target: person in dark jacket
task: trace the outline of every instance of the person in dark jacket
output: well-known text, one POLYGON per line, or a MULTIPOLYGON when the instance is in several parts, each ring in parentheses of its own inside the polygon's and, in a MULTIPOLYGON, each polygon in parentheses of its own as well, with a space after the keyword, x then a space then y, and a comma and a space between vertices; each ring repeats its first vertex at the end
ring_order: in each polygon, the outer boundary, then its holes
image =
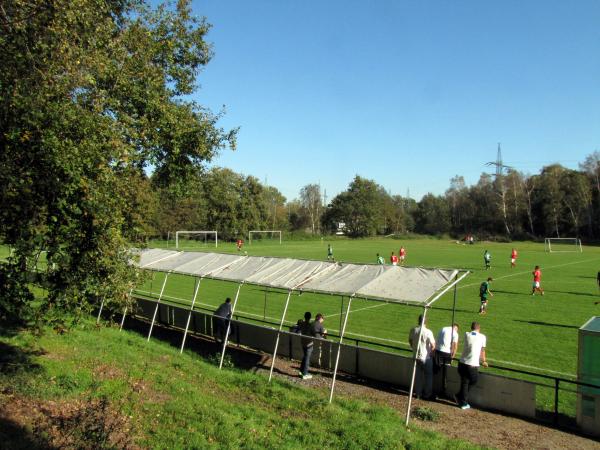
POLYGON ((309 373, 310 360, 313 352, 314 343, 312 338, 313 332, 312 326, 310 321, 312 316, 311 312, 305 312, 304 317, 304 321, 301 321, 298 325, 299 332, 302 336, 301 341, 303 352, 303 358, 302 360, 299 374, 302 379, 309 379, 313 377, 309 373))
POLYGON ((213 314, 213 318, 214 336, 216 341, 220 343, 224 342, 228 324, 231 317, 232 311, 231 300, 228 296, 225 301, 225 302, 221 304, 213 314))

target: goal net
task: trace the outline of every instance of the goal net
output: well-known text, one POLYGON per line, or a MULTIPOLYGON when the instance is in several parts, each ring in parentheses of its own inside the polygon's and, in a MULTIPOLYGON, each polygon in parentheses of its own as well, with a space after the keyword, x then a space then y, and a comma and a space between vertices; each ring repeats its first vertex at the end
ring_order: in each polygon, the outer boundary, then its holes
POLYGON ((546 252, 582 252, 582 247, 580 238, 545 238, 544 246, 546 252))
POLYGON ((211 230, 209 231, 177 231, 175 234, 175 245, 176 249, 186 248, 187 249, 207 247, 218 246, 218 235, 217 231, 211 230))
POLYGON ((249 244, 252 244, 252 240, 259 241, 267 239, 273 241, 278 239, 280 245, 282 242, 282 232, 279 230, 253 230, 249 232, 248 238, 249 244))

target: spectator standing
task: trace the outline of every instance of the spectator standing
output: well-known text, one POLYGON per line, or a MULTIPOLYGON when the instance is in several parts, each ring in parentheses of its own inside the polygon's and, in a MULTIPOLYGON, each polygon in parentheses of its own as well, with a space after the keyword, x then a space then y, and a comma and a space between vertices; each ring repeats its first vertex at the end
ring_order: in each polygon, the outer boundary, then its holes
POLYGON ((437 348, 435 352, 436 365, 442 372, 442 390, 445 395, 447 386, 447 366, 451 365, 452 361, 456 354, 458 346, 459 336, 458 334, 459 326, 456 322, 452 326, 448 326, 441 329, 438 335, 437 344, 437 348))
POLYGON ((461 379, 461 385, 460 390, 456 396, 457 405, 462 409, 469 409, 468 396, 470 389, 477 384, 480 364, 486 368, 488 365, 486 359, 486 336, 480 333, 480 324, 474 321, 471 325, 471 331, 465 334, 465 341, 463 350, 458 367, 458 371, 461 379))
POLYGON ((425 399, 434 399, 432 388, 433 386, 433 354, 435 350, 435 339, 431 330, 426 327, 426 321, 421 314, 418 320, 419 325, 411 329, 409 336, 409 342, 413 350, 417 363, 417 378, 415 384, 415 392, 417 397, 425 399), (423 329, 421 333, 421 326, 423 329))
POLYGON ((216 341, 221 343, 225 341, 225 336, 228 324, 231 318, 232 309, 231 302, 231 298, 228 297, 216 310, 213 315, 214 336, 216 341))
MULTIPOLYGON (((312 335, 317 338, 321 339, 325 339, 327 334, 327 330, 323 327, 324 317, 322 313, 316 313, 315 320, 312 324, 312 335)), ((316 341, 316 345, 318 346, 318 366, 321 367, 321 363, 322 341, 316 341)))
POLYGON ((303 357, 299 374, 302 379, 309 379, 313 377, 309 373, 309 367, 314 345, 312 337, 313 335, 312 327, 310 322, 312 315, 310 312, 305 312, 304 317, 304 321, 299 322, 298 327, 300 334, 302 335, 301 342, 303 350, 303 357))
POLYGON ((333 250, 333 249, 331 245, 332 244, 328 244, 327 259, 330 261, 334 261, 333 250))

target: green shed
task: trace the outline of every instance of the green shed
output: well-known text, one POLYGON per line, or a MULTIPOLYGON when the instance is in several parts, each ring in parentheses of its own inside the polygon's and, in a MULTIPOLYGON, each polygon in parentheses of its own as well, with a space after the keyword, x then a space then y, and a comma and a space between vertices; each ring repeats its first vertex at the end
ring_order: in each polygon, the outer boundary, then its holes
POLYGON ((578 380, 581 382, 595 385, 599 387, 579 386, 578 393, 577 422, 582 429, 587 432, 596 435, 600 435, 600 320, 600 316, 594 316, 583 325, 579 330, 578 373, 578 380))

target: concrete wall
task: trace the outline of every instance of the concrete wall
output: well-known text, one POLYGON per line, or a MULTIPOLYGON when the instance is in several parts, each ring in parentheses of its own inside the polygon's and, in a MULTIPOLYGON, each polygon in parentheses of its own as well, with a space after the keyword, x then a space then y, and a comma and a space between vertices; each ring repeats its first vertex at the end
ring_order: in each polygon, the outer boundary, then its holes
MULTIPOLYGON (((413 359, 405 356, 356 346, 343 344, 341 348, 339 370, 345 373, 398 386, 408 390, 412 376, 413 359)), ((469 402, 476 406, 531 418, 535 418, 535 383, 513 379, 480 371, 478 383, 470 392, 469 402)), ((232 341, 257 350, 272 354, 278 330, 273 328, 240 322, 232 321, 233 330, 232 341)), ((327 340, 316 342, 310 366, 333 370, 338 347, 337 343, 327 340)), ((156 322, 184 329, 190 309, 160 304, 156 322)), ((302 349, 300 336, 285 330, 280 336, 278 355, 298 360, 302 358, 302 349)), ((212 315, 195 311, 190 322, 189 332, 212 336, 212 315)), ((137 314, 151 320, 156 306, 155 302, 139 299, 137 314)), ((448 392, 458 392, 460 385, 460 378, 456 367, 449 367, 448 372, 448 392)), ((439 378, 435 382, 439 386, 439 378)))

